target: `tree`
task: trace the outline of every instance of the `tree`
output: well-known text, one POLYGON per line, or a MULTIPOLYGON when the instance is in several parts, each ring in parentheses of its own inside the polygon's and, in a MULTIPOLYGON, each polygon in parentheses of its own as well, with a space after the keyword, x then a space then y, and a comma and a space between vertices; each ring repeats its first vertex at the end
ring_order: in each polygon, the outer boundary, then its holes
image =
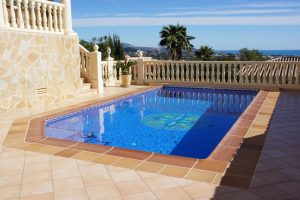
POLYGON ((214 54, 215 53, 213 49, 207 45, 203 46, 202 46, 196 51, 195 52, 195 56, 199 59, 204 61, 208 61, 212 59, 212 57, 214 54))
POLYGON ((82 39, 80 40, 80 44, 84 47, 89 51, 91 51, 89 52, 93 51, 93 43, 89 41, 86 41, 82 39))
POLYGON ((111 49, 111 57, 112 57, 116 60, 120 60, 124 59, 124 50, 121 43, 120 38, 117 34, 112 35, 114 36, 109 35, 97 38, 98 37, 93 37, 91 41, 80 40, 80 44, 90 51, 93 51, 93 47, 95 43, 96 44, 99 46, 99 51, 102 52, 102 58, 103 60, 107 59, 108 55, 107 51, 108 47, 111 49))
POLYGON ((248 48, 244 48, 239 50, 240 58, 241 61, 261 61, 265 60, 263 53, 262 53, 255 49, 251 50, 247 49, 248 48))
POLYGON ((164 26, 160 32, 161 41, 160 41, 159 45, 162 46, 166 46, 168 50, 169 55, 172 60, 178 60, 182 59, 183 52, 184 50, 191 51, 193 47, 193 45, 189 42, 194 39, 195 39, 195 37, 187 35, 187 28, 178 24, 176 26, 174 25, 164 26))

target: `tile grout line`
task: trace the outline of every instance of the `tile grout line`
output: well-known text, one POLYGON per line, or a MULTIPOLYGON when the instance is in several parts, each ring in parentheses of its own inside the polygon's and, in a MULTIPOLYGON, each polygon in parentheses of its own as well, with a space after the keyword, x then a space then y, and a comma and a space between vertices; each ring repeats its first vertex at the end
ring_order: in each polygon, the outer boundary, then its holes
MULTIPOLYGON (((144 180, 144 176, 143 178, 139 173, 140 172, 136 172, 141 179, 145 184, 146 186, 157 199, 159 199, 159 198, 154 191, 155 190, 152 190, 148 183, 146 183, 148 182, 144 180)), ((157 173, 158 174, 152 173, 155 174, 157 176, 163 176, 161 175, 160 175, 157 173)), ((147 172, 145 173, 149 173, 151 172, 147 172)), ((173 179, 172 181, 174 182, 173 179)), ((151 179, 150 177, 149 179, 151 179)), ((177 184, 176 182, 175 184, 177 184)))
POLYGON ((197 160, 194 164, 188 171, 183 178, 185 179, 189 179, 187 178, 186 177, 190 172, 193 168, 194 170, 194 168, 199 161, 199 159, 197 159, 197 160))
POLYGON ((119 193, 122 199, 124 199, 124 198, 119 188, 118 187, 116 182, 115 184, 115 182, 109 171, 107 170, 106 165, 103 165, 105 170, 108 174, 111 179, 113 184, 119 193))
POLYGON ((154 153, 152 151, 151 155, 150 155, 145 159, 141 161, 143 162, 141 162, 136 166, 133 168, 135 170, 141 165, 146 162, 150 162, 148 161, 146 161, 150 158, 150 156, 151 158, 154 153))
POLYGON ((84 187, 84 191, 88 199, 90 199, 88 195, 87 189, 82 176, 80 168, 78 165, 79 164, 75 161, 78 172, 79 172, 80 178, 82 182, 84 187))
POLYGON ((53 192, 52 196, 54 200, 55 198, 54 183, 53 177, 53 173, 52 170, 53 172, 52 167, 52 161, 51 156, 53 156, 48 154, 50 163, 51 173, 51 180, 53 191, 53 192))
POLYGON ((21 150, 25 152, 23 164, 22 176, 21 181, 19 194, 19 198, 21 198, 21 195, 23 183, 24 174, 25 168, 25 163, 27 155, 27 152, 23 150, 21 150))

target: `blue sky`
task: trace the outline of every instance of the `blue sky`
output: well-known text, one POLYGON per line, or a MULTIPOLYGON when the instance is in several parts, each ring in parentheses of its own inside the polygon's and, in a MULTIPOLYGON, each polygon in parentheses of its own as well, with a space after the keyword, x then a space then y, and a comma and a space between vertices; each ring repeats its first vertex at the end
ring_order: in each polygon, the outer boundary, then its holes
POLYGON ((128 43, 139 46, 145 46, 158 47, 159 39, 159 32, 164 25, 174 24, 179 23, 188 27, 188 34, 197 38, 192 42, 197 49, 201 45, 207 44, 218 50, 239 49, 243 47, 261 49, 300 49, 300 0, 150 0, 89 0, 85 1, 79 0, 72 0, 73 29, 78 33, 81 38, 88 40, 95 36, 99 37, 104 35, 116 33, 120 35, 122 42, 128 43))

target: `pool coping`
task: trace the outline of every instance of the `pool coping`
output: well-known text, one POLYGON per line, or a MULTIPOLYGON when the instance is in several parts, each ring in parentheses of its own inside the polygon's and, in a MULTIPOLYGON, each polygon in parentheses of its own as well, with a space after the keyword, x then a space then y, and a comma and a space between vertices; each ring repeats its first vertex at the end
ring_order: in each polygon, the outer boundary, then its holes
MULTIPOLYGON (((270 92, 260 90, 251 103, 227 133, 208 158, 204 159, 187 158, 185 157, 131 150, 122 148, 68 141, 50 138, 45 138, 44 133, 45 120, 57 116, 67 113, 78 111, 84 108, 105 103, 114 100, 156 89, 162 86, 152 86, 145 89, 137 89, 122 95, 118 95, 89 102, 83 103, 81 105, 69 107, 56 111, 48 112, 26 118, 15 120, 3 143, 4 146, 19 148, 25 150, 32 151, 81 160, 133 169, 176 177, 208 182, 215 184, 219 184, 237 152, 244 146, 250 147, 256 151, 261 151, 264 141, 255 141, 254 144, 247 144, 243 142, 245 138, 250 137, 258 132, 261 134, 265 134, 270 120, 275 107, 279 92, 270 92), (23 128, 17 128, 23 123, 23 128)), ((235 185, 236 180, 247 179, 242 186, 248 187, 250 183, 252 176, 244 176, 244 174, 229 173, 230 177, 226 179, 226 175, 224 185, 235 185)), ((257 162, 253 162, 251 167, 247 167, 252 169, 252 174, 254 173, 257 162)), ((258 160, 260 153, 257 153, 253 156, 258 160)))

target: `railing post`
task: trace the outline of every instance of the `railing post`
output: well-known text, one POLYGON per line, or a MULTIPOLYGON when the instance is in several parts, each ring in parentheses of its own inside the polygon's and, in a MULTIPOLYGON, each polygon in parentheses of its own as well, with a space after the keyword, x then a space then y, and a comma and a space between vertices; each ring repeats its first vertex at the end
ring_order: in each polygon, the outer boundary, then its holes
POLYGON ((2 7, 7 5, 3 3, 5 1, 1 0, 0 1, 0 28, 1 28, 5 27, 4 14, 4 9, 5 9, 7 8, 2 7))
POLYGON ((94 45, 94 52, 91 53, 91 62, 92 70, 93 70, 91 74, 92 74, 92 81, 91 79, 92 84, 92 88, 97 88, 98 92, 98 94, 102 94, 104 90, 104 86, 102 75, 102 57, 101 52, 98 51, 99 47, 98 45, 94 45))
POLYGON ((114 58, 113 58, 109 55, 111 54, 111 50, 109 47, 107 50, 108 55, 107 62, 107 70, 108 78, 107 76, 108 81, 108 85, 106 86, 115 86, 115 82, 114 67, 114 58))
POLYGON ((71 5, 71 0, 61 0, 61 3, 64 4, 64 8, 63 12, 64 12, 63 16, 64 26, 64 30, 66 34, 74 32, 73 31, 72 26, 72 22, 71 5))
POLYGON ((138 58, 137 63, 138 78, 137 83, 139 85, 144 85, 144 61, 143 59, 139 59, 138 58))

